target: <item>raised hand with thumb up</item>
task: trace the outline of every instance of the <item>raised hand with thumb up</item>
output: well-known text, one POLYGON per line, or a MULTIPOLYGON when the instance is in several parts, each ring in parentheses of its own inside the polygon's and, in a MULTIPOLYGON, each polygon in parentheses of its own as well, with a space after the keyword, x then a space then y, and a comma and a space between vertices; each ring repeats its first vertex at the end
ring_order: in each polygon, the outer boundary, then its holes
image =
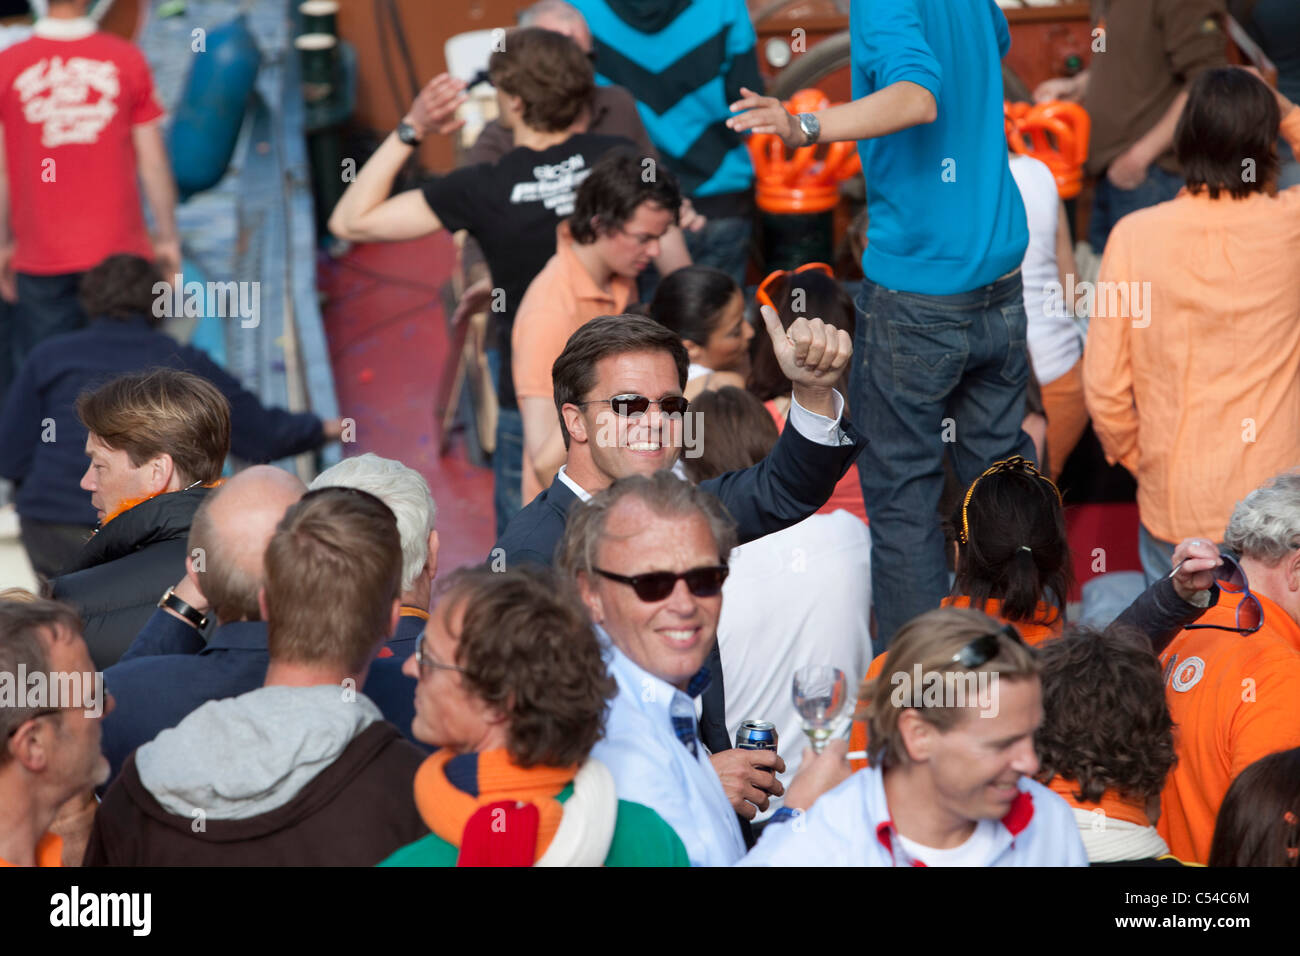
POLYGON ((846 331, 827 324, 819 318, 798 317, 785 329, 775 309, 762 304, 760 312, 772 342, 775 356, 782 371, 793 384, 793 398, 808 411, 835 418, 834 404, 831 393, 851 359, 853 350, 851 338, 846 331))

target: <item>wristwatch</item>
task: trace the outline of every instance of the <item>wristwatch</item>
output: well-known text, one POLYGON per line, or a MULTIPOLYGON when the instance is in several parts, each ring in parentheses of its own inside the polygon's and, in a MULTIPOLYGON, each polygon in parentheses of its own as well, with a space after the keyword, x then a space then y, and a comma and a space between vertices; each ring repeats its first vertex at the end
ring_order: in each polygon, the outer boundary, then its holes
POLYGON ((396 128, 396 133, 400 141, 406 145, 415 146, 421 144, 422 138, 413 126, 405 121, 401 121, 396 128))
POLYGON ((177 596, 174 587, 169 587, 158 603, 158 607, 172 610, 181 616, 195 628, 201 630, 207 625, 207 616, 177 596))
POLYGON ((807 112, 797 113, 798 124, 804 136, 804 145, 806 146, 815 144, 818 140, 820 135, 820 124, 815 114, 807 112))

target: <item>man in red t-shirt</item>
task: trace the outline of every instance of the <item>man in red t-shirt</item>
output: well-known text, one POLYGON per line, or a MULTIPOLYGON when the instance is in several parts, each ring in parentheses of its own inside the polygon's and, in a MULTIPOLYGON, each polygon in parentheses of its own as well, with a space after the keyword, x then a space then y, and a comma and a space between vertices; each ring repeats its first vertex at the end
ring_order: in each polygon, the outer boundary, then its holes
POLYGON ((0 334, 0 384, 6 387, 30 349, 41 339, 80 327, 85 319, 76 300, 80 275, 114 253, 131 253, 156 260, 162 274, 170 277, 179 268, 180 252, 174 214, 176 192, 158 120, 164 111, 155 98, 151 72, 141 52, 130 42, 101 31, 86 14, 91 0, 50 0, 48 16, 36 20, 31 38, 0 52, 0 124, 3 128, 0 185, 0 296, 16 305, 0 334), (142 214, 137 174, 153 215, 155 234, 151 242, 142 214))

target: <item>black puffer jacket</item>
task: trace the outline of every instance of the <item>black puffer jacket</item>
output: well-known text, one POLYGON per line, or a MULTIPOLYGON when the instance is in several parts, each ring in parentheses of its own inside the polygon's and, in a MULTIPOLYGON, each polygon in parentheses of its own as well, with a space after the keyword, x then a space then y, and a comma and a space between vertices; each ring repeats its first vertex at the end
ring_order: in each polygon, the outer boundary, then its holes
POLYGON ((188 534, 195 511, 210 489, 198 488, 164 494, 135 505, 102 527, 85 545, 74 568, 50 582, 52 596, 77 608, 85 621, 85 638, 96 668, 101 670, 117 662, 151 615, 164 591, 184 577, 188 534))

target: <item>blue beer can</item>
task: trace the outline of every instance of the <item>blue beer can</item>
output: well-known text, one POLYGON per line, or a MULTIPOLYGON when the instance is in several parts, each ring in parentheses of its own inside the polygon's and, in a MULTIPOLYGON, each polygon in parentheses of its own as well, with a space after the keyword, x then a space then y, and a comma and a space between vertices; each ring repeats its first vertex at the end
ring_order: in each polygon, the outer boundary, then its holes
POLYGON ((737 732, 735 745, 738 749, 777 750, 778 738, 775 726, 772 722, 754 719, 748 719, 743 721, 737 732))

